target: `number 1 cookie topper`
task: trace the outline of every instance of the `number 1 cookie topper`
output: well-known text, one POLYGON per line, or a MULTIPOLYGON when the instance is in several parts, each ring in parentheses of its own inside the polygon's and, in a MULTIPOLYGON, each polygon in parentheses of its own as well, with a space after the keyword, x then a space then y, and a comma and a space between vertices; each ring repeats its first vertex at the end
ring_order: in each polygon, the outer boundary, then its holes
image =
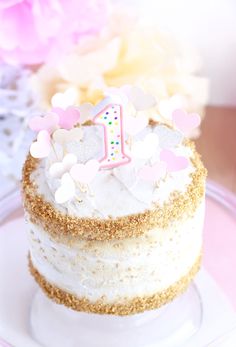
POLYGON ((105 153, 104 157, 100 161, 100 168, 112 168, 129 163, 131 159, 125 152, 124 138, 123 125, 122 113, 122 109, 121 105, 115 104, 110 104, 101 111, 94 117, 93 122, 96 124, 102 125, 104 129, 104 143, 105 153))

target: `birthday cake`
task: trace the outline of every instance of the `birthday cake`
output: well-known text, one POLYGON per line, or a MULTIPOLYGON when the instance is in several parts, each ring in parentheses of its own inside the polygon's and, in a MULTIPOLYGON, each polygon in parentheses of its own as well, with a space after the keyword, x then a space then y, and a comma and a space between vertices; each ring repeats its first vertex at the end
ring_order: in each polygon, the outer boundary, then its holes
POLYGON ((65 109, 55 108, 42 117, 36 117, 31 120, 30 127, 38 133, 36 141, 31 145, 30 152, 23 169, 23 197, 30 249, 29 256, 29 266, 32 275, 49 298, 74 310, 102 314, 129 315, 157 308, 169 302, 185 291, 200 267, 202 248, 202 233, 205 205, 205 185, 206 171, 192 142, 184 137, 199 125, 200 119, 197 114, 188 114, 179 108, 172 113, 172 125, 158 122, 152 119, 153 100, 139 91, 140 98, 134 98, 132 87, 127 87, 112 97, 106 98, 96 105, 86 104, 65 109))

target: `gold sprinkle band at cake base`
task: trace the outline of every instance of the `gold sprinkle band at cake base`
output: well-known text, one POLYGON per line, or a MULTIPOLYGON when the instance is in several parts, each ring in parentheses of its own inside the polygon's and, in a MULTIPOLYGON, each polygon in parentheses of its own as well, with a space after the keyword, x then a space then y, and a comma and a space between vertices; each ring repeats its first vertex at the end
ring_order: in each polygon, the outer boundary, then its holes
POLYGON ((159 292, 150 296, 137 297, 123 302, 124 303, 107 303, 102 300, 91 302, 85 298, 80 298, 57 287, 46 280, 33 265, 29 254, 29 265, 30 271, 33 276, 46 295, 57 303, 62 304, 74 310, 79 311, 100 314, 107 314, 123 316, 135 314, 150 310, 156 309, 171 301, 185 291, 200 268, 202 255, 200 255, 188 273, 176 282, 162 292, 159 292))

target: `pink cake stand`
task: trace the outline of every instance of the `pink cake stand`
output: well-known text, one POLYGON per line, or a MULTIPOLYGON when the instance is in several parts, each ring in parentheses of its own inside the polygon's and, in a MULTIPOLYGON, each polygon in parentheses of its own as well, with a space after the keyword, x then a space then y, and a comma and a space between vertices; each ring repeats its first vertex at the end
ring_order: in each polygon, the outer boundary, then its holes
MULTIPOLYGON (((128 317, 101 316, 75 312, 54 303, 45 297, 29 277, 26 270, 26 260, 22 267, 22 277, 20 271, 16 275, 16 269, 20 260, 23 256, 19 254, 19 260, 10 258, 8 273, 12 272, 17 288, 16 292, 10 285, 5 292, 5 297, 8 293, 22 295, 22 297, 14 298, 15 302, 21 302, 15 306, 16 316, 22 308, 22 322, 25 318, 24 328, 29 336, 24 342, 14 339, 7 333, 0 330, 2 338, 0 342, 0 347, 37 347, 41 346, 52 347, 71 346, 92 347, 111 347, 139 346, 158 347, 163 346, 167 347, 188 346, 188 339, 194 342, 194 337, 201 325, 204 312, 201 297, 197 286, 193 283, 186 293, 171 303, 158 310, 128 317), (15 341, 11 345, 5 341, 15 341), (27 280, 32 281, 26 286, 27 280), (26 296, 30 298, 27 302, 26 296)), ((219 186, 208 181, 207 193, 207 205, 204 232, 204 266, 217 282, 221 289, 226 293, 232 304, 236 309, 236 279, 232 278, 236 265, 235 245, 236 241, 236 197, 219 186)), ((4 247, 6 258, 8 253, 7 249, 15 240, 18 250, 22 239, 24 254, 27 250, 27 242, 19 232, 15 231, 14 240, 10 240, 10 233, 7 225, 3 225, 0 234, 7 236, 0 239, 0 243, 6 241, 4 247)), ((22 228, 24 224, 21 220, 16 227, 22 228)), ((12 325, 17 324, 16 319, 12 318, 12 325)), ((12 301, 8 308, 11 313, 10 306, 14 307, 12 301)), ((1 292, 0 288, 0 311, 1 309, 1 292)), ((0 273, 2 261, 0 256, 0 273)), ((205 344, 196 346, 201 347, 206 346, 205 344)))

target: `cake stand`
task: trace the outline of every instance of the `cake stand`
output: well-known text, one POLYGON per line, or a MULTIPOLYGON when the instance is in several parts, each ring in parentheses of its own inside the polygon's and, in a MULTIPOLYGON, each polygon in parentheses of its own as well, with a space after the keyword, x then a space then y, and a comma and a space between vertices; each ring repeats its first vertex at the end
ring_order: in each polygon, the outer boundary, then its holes
POLYGON ((151 311, 147 311, 141 314, 121 317, 120 316, 92 314, 77 312, 55 303, 48 299, 41 291, 37 291, 32 303, 30 319, 31 329, 32 336, 44 346, 49 347, 53 346, 62 347, 66 346, 71 347, 81 346, 86 347, 128 347, 132 346, 137 347, 167 347, 180 346, 199 329, 202 319, 202 310, 201 299, 196 286, 192 283, 187 292, 169 304, 157 310, 151 311))
MULTIPOLYGON (((123 347, 127 346, 132 347, 178 347, 201 347, 205 346, 217 337, 233 327, 236 322, 235 313, 231 305, 215 283, 205 271, 201 270, 195 281, 184 294, 169 304, 157 310, 126 317, 99 315, 75 312, 51 301, 40 291, 28 272, 27 265, 27 257, 28 247, 24 229, 23 217, 11 222, 0 227, 0 337, 0 347, 59 347, 63 346, 72 347, 123 347)), ((209 190, 212 196, 217 195, 217 200, 221 199, 222 201, 214 202, 211 197, 207 199, 207 210, 205 228, 205 236, 210 230, 213 217, 217 225, 231 223, 235 228, 236 220, 232 215, 233 205, 233 195, 227 200, 222 189, 220 198, 216 191, 219 187, 212 185, 209 190), (225 209, 226 204, 230 204, 231 212, 225 209)), ((205 266, 208 271, 214 272, 210 261, 204 260, 205 266)), ((205 253, 210 252, 209 242, 206 238, 205 243, 209 249, 205 249, 205 253)), ((236 266, 236 258, 230 259, 232 267, 236 266)), ((214 231, 217 238, 217 230, 214 231)))

